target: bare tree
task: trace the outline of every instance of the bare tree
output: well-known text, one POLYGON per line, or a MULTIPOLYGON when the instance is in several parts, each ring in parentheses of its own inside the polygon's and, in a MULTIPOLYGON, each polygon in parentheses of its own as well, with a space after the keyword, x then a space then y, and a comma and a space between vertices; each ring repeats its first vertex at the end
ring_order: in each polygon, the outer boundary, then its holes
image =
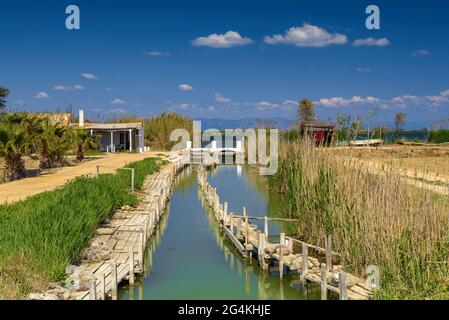
POLYGON ((406 122, 406 118, 407 114, 402 112, 400 112, 395 115, 394 119, 396 131, 398 131, 403 130, 406 122))
POLYGON ((316 119, 313 102, 311 100, 307 99, 302 99, 298 104, 297 119, 298 117, 298 126, 302 123, 307 123, 314 122, 316 119))

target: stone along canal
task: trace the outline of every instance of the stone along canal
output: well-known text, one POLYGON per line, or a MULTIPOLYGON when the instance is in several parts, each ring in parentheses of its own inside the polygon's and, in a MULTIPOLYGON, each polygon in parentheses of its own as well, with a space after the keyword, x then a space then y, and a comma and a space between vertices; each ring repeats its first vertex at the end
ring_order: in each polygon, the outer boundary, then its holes
MULTIPOLYGON (((260 270, 256 260, 251 261, 242 257, 232 244, 224 235, 200 197, 195 169, 189 168, 178 176, 167 214, 163 218, 155 235, 151 238, 146 255, 146 263, 144 275, 132 286, 123 286, 119 293, 119 299, 201 299, 319 299, 319 287, 310 285, 305 290, 297 275, 286 274, 281 282, 277 272, 270 272, 260 270)), ((250 216, 264 216, 275 217, 279 214, 277 195, 270 194, 266 185, 255 169, 248 167, 220 166, 210 172, 209 182, 219 190, 220 199, 229 203, 231 212, 241 213, 244 206, 250 216)), ((279 236, 280 231, 288 233, 288 226, 277 222, 270 222, 269 229, 270 238, 279 236)))

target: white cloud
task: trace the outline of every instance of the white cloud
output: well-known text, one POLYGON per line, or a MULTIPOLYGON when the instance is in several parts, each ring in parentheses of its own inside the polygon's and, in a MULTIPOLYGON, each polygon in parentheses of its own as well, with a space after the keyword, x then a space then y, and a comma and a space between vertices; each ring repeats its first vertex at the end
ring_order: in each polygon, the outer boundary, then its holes
POLYGON ((186 84, 180 84, 178 88, 182 91, 192 91, 193 89, 194 88, 190 85, 186 84))
POLYGON ((14 103, 15 104, 19 105, 23 105, 25 103, 24 100, 20 99, 19 100, 15 100, 14 103))
POLYGON ((126 103, 127 102, 121 99, 117 98, 115 99, 110 103, 113 105, 125 105, 126 103))
POLYGON ((353 46, 357 47, 364 46, 375 46, 382 47, 390 45, 390 41, 386 38, 374 39, 376 38, 368 37, 370 38, 362 39, 358 39, 353 42, 353 46))
POLYGON ((264 42, 271 45, 284 44, 293 45, 299 47, 317 47, 315 48, 325 47, 331 45, 342 45, 347 43, 348 41, 347 37, 343 34, 335 33, 332 34, 324 29, 307 23, 304 23, 302 27, 293 27, 288 29, 284 35, 277 34, 272 36, 267 36, 264 38, 264 42))
POLYGON ((365 67, 366 68, 362 68, 358 67, 360 68, 356 68, 356 72, 357 71, 361 73, 369 73, 373 72, 371 68, 365 67))
POLYGON ((215 101, 219 103, 229 103, 233 101, 229 98, 224 97, 222 94, 218 93, 216 93, 215 96, 215 101))
POLYGON ((171 54, 170 52, 156 51, 145 51, 144 54, 148 56, 170 56, 171 54))
POLYGON ((51 97, 45 92, 38 92, 35 96, 35 98, 40 99, 47 99, 51 97))
POLYGON ((81 76, 86 79, 91 80, 95 80, 99 78, 95 75, 91 73, 82 73, 81 76))
POLYGON ((288 106, 297 106, 298 104, 298 102, 293 100, 285 100, 283 103, 283 105, 288 106))
POLYGON ((347 107, 353 105, 357 105, 376 104, 380 102, 380 99, 373 97, 369 96, 367 97, 353 96, 352 98, 348 99, 342 98, 344 97, 322 98, 315 102, 315 104, 325 107, 347 107))
POLYGON ((440 93, 442 96, 449 97, 449 90, 445 90, 447 91, 444 91, 440 93))
POLYGON ((416 51, 411 55, 414 57, 423 57, 428 55, 431 53, 428 50, 420 49, 416 51))
POLYGON ((105 91, 109 91, 108 92, 112 91, 112 88, 105 88, 105 91))
POLYGON ((199 37, 193 40, 192 43, 195 46, 205 46, 215 48, 230 48, 234 47, 248 45, 254 42, 250 39, 242 36, 237 32, 233 31, 229 31, 224 34, 218 34, 214 33, 206 37, 199 37))
POLYGON ((57 85, 53 87, 53 90, 60 91, 75 91, 84 90, 85 88, 83 86, 79 85, 69 86, 61 85, 57 85))
POLYGON ((210 112, 215 112, 218 110, 214 107, 216 106, 211 106, 213 105, 209 106, 207 110, 210 112))

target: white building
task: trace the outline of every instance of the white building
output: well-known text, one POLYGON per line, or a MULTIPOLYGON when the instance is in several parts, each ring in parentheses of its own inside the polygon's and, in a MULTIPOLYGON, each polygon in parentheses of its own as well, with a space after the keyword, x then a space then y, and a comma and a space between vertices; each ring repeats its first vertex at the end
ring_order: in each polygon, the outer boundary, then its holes
POLYGON ((73 127, 86 130, 95 135, 99 136, 99 151, 106 152, 116 152, 120 151, 143 152, 145 151, 144 142, 144 130, 143 123, 85 123, 84 118, 84 111, 79 109, 79 123, 72 125, 73 127))

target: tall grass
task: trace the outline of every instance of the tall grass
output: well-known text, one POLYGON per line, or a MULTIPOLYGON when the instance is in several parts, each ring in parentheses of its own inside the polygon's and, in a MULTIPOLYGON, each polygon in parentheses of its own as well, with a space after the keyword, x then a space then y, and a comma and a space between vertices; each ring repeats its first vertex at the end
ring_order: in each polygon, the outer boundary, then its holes
POLYGON ((332 153, 332 149, 316 149, 309 142, 287 143, 281 146, 279 166, 279 172, 270 179, 270 187, 283 193, 282 208, 290 215, 299 219, 297 230, 299 238, 324 246, 323 235, 333 235, 335 250, 343 255, 343 263, 347 270, 363 276, 367 265, 376 265, 380 267, 382 290, 376 293, 377 298, 409 299, 432 298, 449 298, 449 270, 448 266, 449 240, 448 197, 405 184, 391 169, 374 172, 363 166, 359 160, 337 157, 332 153))
POLYGON ((442 143, 449 142, 449 129, 441 129, 439 130, 431 131, 428 138, 428 141, 434 143, 442 143))
POLYGON ((176 129, 186 129, 189 133, 192 138, 193 124, 192 120, 184 116, 174 113, 164 113, 158 116, 148 119, 144 121, 145 137, 145 141, 147 145, 154 149, 163 150, 169 150, 173 147, 176 142, 170 141, 170 134, 176 129))
MULTIPOLYGON (((130 173, 126 171, 120 171, 115 174, 101 174, 99 178, 79 177, 57 190, 39 194, 17 203, 0 206, 0 298, 24 298, 30 291, 39 290, 50 281, 58 281, 64 278, 65 268, 79 257, 80 253, 88 244, 98 225, 117 209, 124 205, 135 205, 138 201, 137 197, 130 192, 130 173)), ((158 170, 155 159, 146 159, 141 161, 133 163, 127 166, 136 169, 136 187, 141 188, 146 176, 158 170)))

